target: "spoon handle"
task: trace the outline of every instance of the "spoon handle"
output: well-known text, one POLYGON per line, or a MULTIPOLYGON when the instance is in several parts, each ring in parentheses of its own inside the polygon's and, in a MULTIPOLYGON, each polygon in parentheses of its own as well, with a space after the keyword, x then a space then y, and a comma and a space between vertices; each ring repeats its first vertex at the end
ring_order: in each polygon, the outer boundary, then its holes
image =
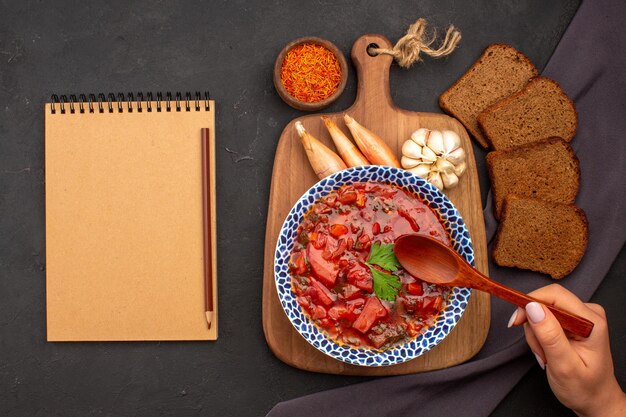
POLYGON ((554 315, 564 329, 573 334, 585 338, 589 336, 594 326, 593 322, 579 316, 566 311, 554 306, 548 305, 539 300, 511 288, 507 287, 484 276, 481 276, 488 281, 483 285, 477 284, 476 288, 482 290, 511 303, 523 308, 530 302, 538 302, 546 306, 554 315))

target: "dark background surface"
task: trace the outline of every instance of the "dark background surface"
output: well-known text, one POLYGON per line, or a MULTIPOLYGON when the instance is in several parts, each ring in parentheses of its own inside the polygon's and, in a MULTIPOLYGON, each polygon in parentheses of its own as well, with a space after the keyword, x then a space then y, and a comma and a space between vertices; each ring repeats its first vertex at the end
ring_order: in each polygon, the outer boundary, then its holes
MULTIPOLYGON (((274 60, 283 45, 299 36, 314 35, 332 40, 348 56, 353 40, 365 33, 382 33, 395 42, 416 18, 425 17, 436 27, 454 23, 464 35, 459 49, 450 57, 437 61, 429 60, 407 71, 394 67, 391 74, 392 94, 397 104, 409 110, 438 111, 437 97, 473 62, 490 42, 508 42, 527 54, 539 69, 543 68, 579 5, 577 1, 489 1, 357 2, 323 0, 305 3, 270 1, 253 5, 243 1, 185 2, 119 2, 103 3, 18 1, 0 2, 0 416, 263 416, 276 402, 327 389, 368 380, 364 378, 310 374, 287 366, 274 357, 265 344, 261 323, 261 292, 264 232, 272 163, 277 140, 285 123, 301 114, 285 105, 274 91, 271 76, 274 60), (220 337, 216 343, 45 343, 45 277, 43 105, 52 94, 155 91, 194 91, 210 89, 217 102, 218 222, 220 337)), ((555 400, 540 369, 534 368, 495 411, 494 416, 547 416, 572 415, 555 400)), ((607 307, 616 369, 623 387, 626 379, 625 319, 619 308, 625 295, 626 255, 624 249, 594 299, 607 307)), ((355 98, 355 79, 353 70, 344 95, 327 111, 337 111, 349 106, 355 98)), ((484 198, 488 187, 483 151, 475 148, 484 198)))

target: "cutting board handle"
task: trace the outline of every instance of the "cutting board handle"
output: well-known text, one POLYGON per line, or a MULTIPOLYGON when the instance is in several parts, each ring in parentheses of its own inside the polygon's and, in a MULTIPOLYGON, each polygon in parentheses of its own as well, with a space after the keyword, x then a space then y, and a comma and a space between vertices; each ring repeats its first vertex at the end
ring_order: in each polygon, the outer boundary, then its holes
POLYGON ((389 69, 393 59, 390 55, 382 55, 373 56, 368 53, 369 46, 391 49, 392 43, 384 36, 376 34, 368 34, 357 39, 354 44, 351 53, 352 60, 356 68, 358 81, 357 96, 355 105, 365 106, 372 105, 379 107, 383 104, 392 109, 393 105, 390 93, 389 78, 389 69))

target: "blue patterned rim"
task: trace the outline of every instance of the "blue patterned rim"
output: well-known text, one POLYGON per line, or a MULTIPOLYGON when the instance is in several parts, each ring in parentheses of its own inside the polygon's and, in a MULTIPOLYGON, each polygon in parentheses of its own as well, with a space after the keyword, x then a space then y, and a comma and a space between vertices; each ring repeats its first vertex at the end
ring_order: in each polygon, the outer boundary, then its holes
POLYGON ((460 319, 469 301, 471 290, 466 288, 453 288, 446 302, 444 310, 436 319, 436 323, 414 339, 386 350, 381 351, 370 348, 358 348, 348 345, 341 345, 334 341, 322 330, 315 325, 298 304, 291 286, 291 278, 288 265, 298 228, 307 212, 318 199, 343 185, 357 182, 376 181, 400 186, 417 196, 423 202, 438 213, 444 228, 449 233, 454 249, 472 265, 474 265, 474 255, 469 233, 458 211, 443 193, 423 179, 407 171, 397 168, 381 166, 367 166, 352 168, 338 172, 320 181, 309 189, 295 204, 287 216, 278 237, 275 255, 274 270, 277 291, 280 302, 292 324, 307 341, 320 351, 336 359, 350 364, 364 366, 386 366, 402 363, 420 356, 441 342, 450 332, 460 319))

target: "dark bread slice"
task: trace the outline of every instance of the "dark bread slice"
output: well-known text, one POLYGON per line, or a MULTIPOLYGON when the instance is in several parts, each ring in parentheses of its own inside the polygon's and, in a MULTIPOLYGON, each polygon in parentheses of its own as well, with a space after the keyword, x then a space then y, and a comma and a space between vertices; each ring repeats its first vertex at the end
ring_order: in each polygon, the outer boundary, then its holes
POLYGON ((554 203, 532 198, 521 198, 511 195, 507 198, 504 210, 503 220, 499 226, 493 247, 493 259, 498 265, 526 269, 548 274, 553 278, 560 279, 571 273, 579 263, 585 252, 588 242, 588 223, 584 211, 572 204, 554 203))
POLYGON ((557 83, 549 78, 540 76, 532 79, 521 91, 499 101, 486 109, 478 115, 478 122, 490 145, 496 150, 504 150, 536 141, 542 138, 553 136, 558 136, 569 142, 576 134, 578 119, 574 104, 557 83))
POLYGON ((450 87, 440 95, 439 102, 440 107, 447 113, 457 118, 466 128, 483 148, 488 148, 489 145, 477 123, 477 115, 494 103, 521 89, 532 78, 538 74, 537 70, 530 60, 524 55, 511 46, 503 44, 493 44, 488 46, 478 60, 450 87))
POLYGON ((504 201, 508 194, 515 194, 521 197, 527 197, 540 198, 552 202, 573 203, 578 192, 580 183, 580 172, 579 161, 570 145, 562 139, 556 136, 506 151, 498 151, 490 152, 486 158, 487 165, 492 184, 495 218, 500 218, 504 201))

